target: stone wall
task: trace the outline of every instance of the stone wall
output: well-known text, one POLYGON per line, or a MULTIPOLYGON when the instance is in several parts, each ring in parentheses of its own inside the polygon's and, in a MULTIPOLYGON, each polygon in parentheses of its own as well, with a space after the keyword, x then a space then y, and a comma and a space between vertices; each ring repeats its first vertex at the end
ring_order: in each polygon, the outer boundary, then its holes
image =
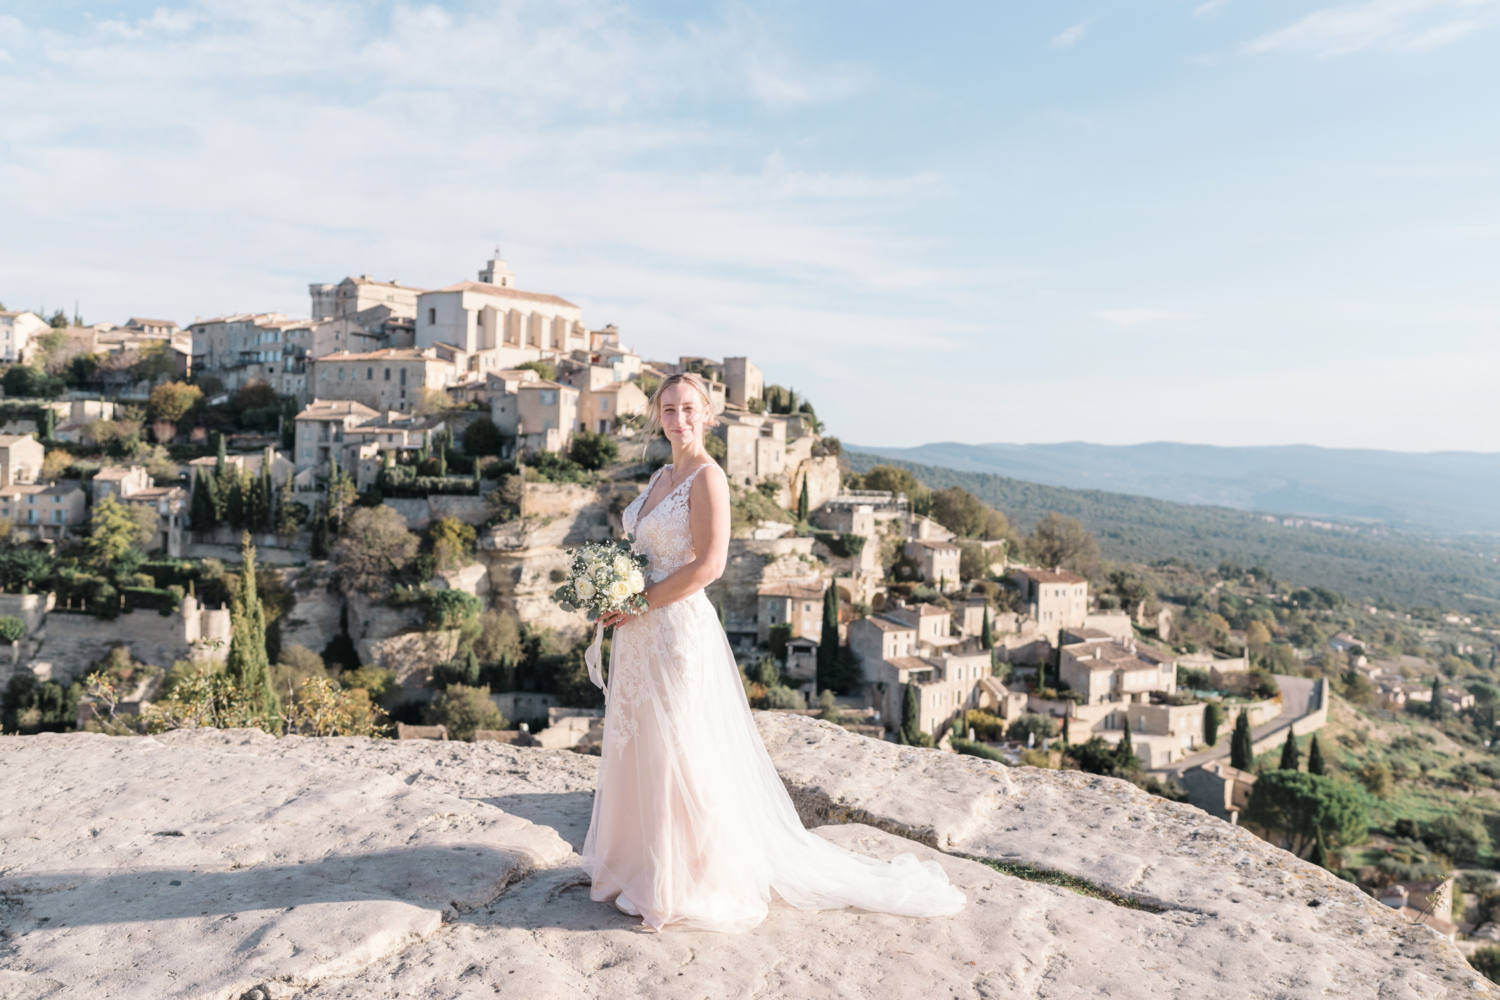
MULTIPOLYGON (((54 612, 48 615, 39 644, 28 667, 38 678, 55 680, 65 684, 83 678, 114 646, 125 645, 135 660, 165 668, 180 660, 189 659, 194 653, 187 640, 185 623, 180 612, 165 617, 153 611, 141 610, 122 614, 111 622, 83 613, 54 612)), ((221 648, 213 655, 221 659, 228 651, 221 648)))
POLYGON ((316 562, 302 569, 287 571, 285 579, 295 595, 295 604, 291 610, 279 623, 283 648, 293 645, 300 645, 321 655, 325 647, 340 631, 345 602, 343 597, 332 584, 328 562, 316 562))
POLYGON ((814 540, 810 537, 787 537, 773 540, 731 539, 724 574, 705 590, 710 601, 723 608, 727 632, 755 633, 758 610, 757 592, 761 585, 774 583, 795 583, 818 584, 824 578, 825 568, 812 554, 814 540))

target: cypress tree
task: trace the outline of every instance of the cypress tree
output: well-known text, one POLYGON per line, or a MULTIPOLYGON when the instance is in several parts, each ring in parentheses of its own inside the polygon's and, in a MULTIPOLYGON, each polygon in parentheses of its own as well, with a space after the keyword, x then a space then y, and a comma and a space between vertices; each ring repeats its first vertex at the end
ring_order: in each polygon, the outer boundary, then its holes
POLYGON ((1062 722, 1061 739, 1065 746, 1070 744, 1070 716, 1064 715, 1062 722))
POLYGON ((221 432, 216 432, 217 446, 217 452, 215 468, 215 475, 221 479, 224 475, 227 463, 227 445, 225 435, 221 432))
POLYGON ((835 583, 831 580, 824 595, 822 624, 819 649, 817 655, 817 685, 821 690, 834 686, 836 661, 839 645, 838 622, 839 614, 838 591, 835 583))
POLYGON ((1236 720, 1231 742, 1231 766, 1241 770, 1249 770, 1254 761, 1253 740, 1247 711, 1242 710, 1236 720))
POLYGON ((330 550, 329 527, 325 508, 320 503, 313 517, 310 545, 310 556, 315 559, 324 559, 328 558, 330 550))
POLYGON ((217 525, 217 508, 212 490, 213 477, 204 469, 196 476, 191 494, 189 514, 193 529, 197 533, 208 531, 217 525))
POLYGON ((902 744, 911 745, 920 744, 920 706, 919 695, 914 683, 909 681, 905 687, 903 699, 902 718, 899 731, 899 740, 902 744))
POLYGON ((1289 725, 1287 739, 1283 747, 1279 768, 1283 770, 1290 770, 1295 771, 1299 769, 1300 755, 1293 729, 1289 725))
POLYGON ((266 646, 266 626, 264 610, 257 592, 254 548, 247 532, 241 540, 244 565, 242 578, 231 608, 231 636, 225 672, 240 692, 247 696, 256 710, 271 718, 280 713, 280 701, 271 686, 269 661, 266 646))
POLYGON ((1216 702, 1210 702, 1205 705, 1204 724, 1204 741, 1207 746, 1214 746, 1217 742, 1219 729, 1222 723, 1223 711, 1221 706, 1216 702))
POLYGON ((276 493, 272 471, 272 449, 267 445, 263 453, 260 481, 260 498, 262 506, 259 527, 262 531, 273 531, 275 527, 275 507, 276 493))
POLYGON ((1130 725, 1127 717, 1122 738, 1116 749, 1116 757, 1117 767, 1123 771, 1136 770, 1139 766, 1139 762, 1134 751, 1130 725))
POLYGON ((807 483, 807 477, 805 474, 802 479, 797 511, 798 520, 802 522, 807 522, 809 515, 809 495, 807 483))
POLYGON ((1307 769, 1309 773, 1317 775, 1326 775, 1326 768, 1317 737, 1314 733, 1309 748, 1307 769))
POLYGON ((56 425, 56 411, 49 405, 43 408, 42 415, 41 440, 46 441, 50 441, 53 439, 56 425))
POLYGON ((1441 696, 1441 675, 1434 675, 1431 685, 1431 696, 1430 715, 1435 720, 1441 720, 1444 716, 1446 707, 1441 696))
POLYGON ((994 643, 992 625, 988 606, 986 605, 984 609, 980 639, 981 647, 987 650, 993 649, 994 643))

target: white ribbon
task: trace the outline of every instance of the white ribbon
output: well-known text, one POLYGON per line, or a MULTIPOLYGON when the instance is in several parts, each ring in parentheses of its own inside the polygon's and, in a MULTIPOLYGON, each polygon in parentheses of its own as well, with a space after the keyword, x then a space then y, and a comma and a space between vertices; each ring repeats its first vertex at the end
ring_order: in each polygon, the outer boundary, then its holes
POLYGON ((596 633, 593 641, 585 653, 585 660, 591 681, 603 690, 607 699, 607 687, 604 680, 602 668, 602 653, 603 627, 602 623, 596 625, 596 633))

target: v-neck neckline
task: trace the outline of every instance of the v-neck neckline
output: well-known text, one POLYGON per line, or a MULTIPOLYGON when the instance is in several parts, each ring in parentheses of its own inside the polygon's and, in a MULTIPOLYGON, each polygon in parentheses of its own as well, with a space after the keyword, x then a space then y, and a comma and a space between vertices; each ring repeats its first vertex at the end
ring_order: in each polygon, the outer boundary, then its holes
MULTIPOLYGON (((638 517, 636 523, 638 525, 667 502, 679 489, 691 482, 707 463, 704 463, 697 467, 680 483, 673 487, 655 504, 648 510, 642 511, 638 517)), ((645 495, 648 500, 654 488, 654 482, 645 495)), ((666 469, 671 469, 676 467, 667 465, 666 469)))

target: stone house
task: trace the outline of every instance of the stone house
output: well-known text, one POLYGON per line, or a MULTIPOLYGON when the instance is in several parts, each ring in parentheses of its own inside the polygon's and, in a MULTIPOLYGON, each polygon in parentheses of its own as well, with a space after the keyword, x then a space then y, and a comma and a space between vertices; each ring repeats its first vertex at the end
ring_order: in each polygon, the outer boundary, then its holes
POLYGON ((869 688, 869 702, 891 729, 903 723, 905 688, 909 682, 916 687, 920 715, 917 724, 922 731, 930 733, 954 715, 980 706, 983 690, 982 681, 991 676, 989 653, 942 656, 902 656, 877 662, 873 672, 876 678, 869 688))
POLYGON ((964 640, 951 634, 951 612, 939 606, 922 603, 914 605, 897 604, 885 612, 885 617, 907 624, 915 629, 919 656, 938 655, 962 644, 964 640))
POLYGON ((909 657, 918 655, 918 630, 917 625, 883 615, 871 615, 852 621, 848 628, 848 646, 862 665, 865 683, 874 684, 880 679, 878 664, 882 661, 891 661, 901 657, 909 657))
POLYGON ((40 472, 45 454, 45 447, 31 435, 0 435, 0 486, 33 483, 40 472))
POLYGON ((1011 575, 1012 584, 1019 590, 1028 615, 1035 620, 1044 631, 1053 632, 1065 628, 1085 626, 1088 613, 1088 587, 1085 579, 1070 572, 1030 568, 1020 568, 1011 575))
POLYGON ((815 639, 804 637, 796 637, 788 642, 785 670, 791 677, 800 681, 814 681, 816 677, 817 657, 820 643, 815 639))
POLYGON ((1257 778, 1254 774, 1231 767, 1227 761, 1222 759, 1185 770, 1180 779, 1191 804, 1220 819, 1237 824, 1239 815, 1245 810, 1257 778))
POLYGON ((351 317, 377 307, 384 307, 399 315, 415 318, 418 298, 424 290, 393 281, 387 282, 377 280, 368 275, 347 277, 337 284, 320 283, 310 284, 311 315, 315 321, 351 317))
POLYGON ((786 422, 736 409, 723 412, 712 432, 724 442, 727 454, 722 463, 730 482, 749 486, 769 477, 783 474, 787 467, 786 422))
POLYGON ((358 446, 363 441, 346 439, 347 431, 379 417, 377 410, 355 400, 317 398, 295 417, 295 468, 299 477, 305 472, 323 470, 331 459, 337 459, 344 468, 350 468, 358 459, 358 446))
POLYGON ((726 401, 728 405, 747 409, 752 402, 763 398, 764 381, 761 370, 747 357, 726 357, 723 362, 723 378, 726 388, 726 401))
POLYGON ((1084 704, 1095 705, 1117 702, 1149 702, 1152 692, 1170 695, 1176 691, 1176 656, 1149 647, 1108 637, 1062 645, 1059 660, 1059 678, 1084 696, 1084 704))
POLYGON ((312 359, 308 365, 309 392, 317 400, 353 400, 380 411, 393 410, 409 413, 419 400, 423 389, 441 390, 456 378, 457 370, 453 364, 438 357, 436 350, 386 349, 367 353, 338 352, 312 359))
POLYGON ((617 429, 621 415, 644 415, 649 399, 635 382, 618 379, 616 368, 590 364, 564 377, 564 381, 579 390, 578 415, 578 429, 600 433, 609 433, 617 429))
POLYGON ((196 321, 188 326, 192 339, 191 372, 212 374, 221 379, 231 391, 258 380, 275 384, 283 368, 286 343, 285 330, 299 325, 278 312, 256 314, 238 314, 196 321))
POLYGON ((822 615, 825 587, 818 585, 785 582, 762 585, 757 591, 757 639, 762 643, 768 641, 771 627, 781 624, 791 624, 793 636, 815 640, 821 640, 822 615))
POLYGON ((18 531, 37 539, 62 540, 66 538, 69 526, 83 525, 87 519, 87 496, 78 480, 65 480, 52 484, 16 484, 0 487, 0 516, 10 521, 18 531))
POLYGON ((491 419, 505 437, 518 438, 520 433, 520 407, 519 390, 521 386, 539 381, 540 375, 532 369, 508 369, 486 375, 486 398, 489 402, 491 419))
POLYGON ((91 481, 92 500, 97 503, 109 495, 114 495, 117 500, 123 501, 132 495, 152 486, 152 479, 143 467, 135 466, 124 467, 114 466, 105 466, 94 475, 91 481))
POLYGON ((539 379, 518 385, 517 400, 520 446, 538 451, 563 452, 569 447, 573 433, 578 428, 580 391, 572 386, 553 381, 539 379))
POLYGON ((930 540, 913 540, 905 543, 903 551, 907 559, 916 565, 924 580, 939 584, 955 585, 960 582, 960 568, 961 550, 955 542, 930 540))
MULTIPOLYGON (((236 453, 226 455, 225 463, 227 468, 242 469, 254 476, 259 476, 264 459, 264 452, 236 453)), ((271 452, 272 460, 271 473, 273 482, 279 486, 294 476, 297 470, 295 463, 273 448, 271 452)), ((217 456, 207 456, 192 460, 188 463, 189 491, 196 487, 199 475, 213 472, 217 465, 217 456)))
POLYGON ((34 338, 50 329, 49 324, 39 316, 29 311, 0 311, 0 362, 13 363, 24 358, 34 338))

